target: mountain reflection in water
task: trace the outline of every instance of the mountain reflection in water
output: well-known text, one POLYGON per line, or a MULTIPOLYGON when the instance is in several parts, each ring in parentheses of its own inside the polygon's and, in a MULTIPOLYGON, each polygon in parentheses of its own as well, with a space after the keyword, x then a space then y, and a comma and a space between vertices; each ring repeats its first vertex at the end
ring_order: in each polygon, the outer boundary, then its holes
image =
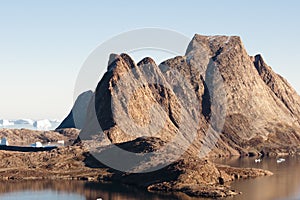
POLYGON ((68 200, 95 200, 100 197, 104 200, 121 200, 125 199, 138 200, 142 199, 145 200, 152 199, 152 200, 175 199, 182 199, 180 193, 176 196, 172 195, 168 195, 157 193, 150 193, 145 190, 134 187, 117 184, 88 182, 82 181, 63 181, 59 180, 55 181, 41 180, 19 181, 0 181, 0 199, 9 200, 21 199, 25 200, 40 199, 59 199, 68 200))
MULTIPOLYGON (((144 189, 137 188, 133 186, 127 186, 119 184, 86 182, 84 181, 39 180, 25 181, 16 180, 14 181, 4 181, 0 182, 0 199, 9 200, 22 199, 24 200, 41 199, 86 200, 94 200, 101 197, 104 200, 121 200, 125 199, 136 200, 168 200, 172 199, 197 200, 203 199, 199 198, 192 198, 180 193, 174 194, 153 193, 148 192, 144 189)), ((261 163, 255 163, 255 158, 235 158, 216 160, 215 162, 222 164, 226 164, 235 167, 251 167, 260 168, 272 171, 274 174, 273 176, 244 180, 239 180, 231 184, 233 189, 234 189, 243 193, 234 197, 227 198, 225 199, 232 200, 293 200, 300 199, 300 157, 295 156, 285 157, 285 162, 277 163, 275 158, 263 158, 261 163)))

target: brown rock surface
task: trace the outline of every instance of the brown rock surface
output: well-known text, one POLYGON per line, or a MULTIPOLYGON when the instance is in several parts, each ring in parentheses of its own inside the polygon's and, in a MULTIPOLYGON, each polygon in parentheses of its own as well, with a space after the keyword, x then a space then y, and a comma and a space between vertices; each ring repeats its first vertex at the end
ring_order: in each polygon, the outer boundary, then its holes
MULTIPOLYGON (((234 168, 223 165, 216 165, 208 160, 201 159, 184 154, 181 158, 171 164, 156 171, 145 173, 128 173, 110 169, 111 174, 104 179, 108 180, 122 182, 122 183, 144 187, 151 191, 178 192, 182 192, 187 194, 190 196, 215 197, 221 197, 230 196, 238 194, 237 192, 231 190, 229 185, 232 180, 241 179, 253 178, 261 176, 268 176, 273 174, 269 171, 258 169, 246 169, 234 168)), ((144 152, 150 152, 159 150, 164 143, 159 138, 139 138, 129 142, 127 142, 116 144, 123 149, 138 153, 144 152)), ((87 165, 91 167, 97 167, 104 166, 98 161, 93 159, 93 157, 89 157, 87 165)), ((157 160, 155 156, 150 162, 154 165, 157 160)), ((149 163, 140 163, 140 167, 146 167, 149 163)), ((104 151, 110 151, 109 147, 102 150, 104 151)), ((171 155, 165 155, 164 159, 171 155)))
POLYGON ((95 96, 91 102, 88 110, 86 124, 81 133, 82 137, 92 138, 91 135, 100 133, 103 144, 117 143, 131 141, 139 137, 158 137, 167 143, 175 138, 174 146, 178 149, 189 147, 189 154, 205 156, 210 152, 210 156, 243 155, 276 152, 295 152, 298 146, 300 129, 299 120, 300 102, 299 97, 293 88, 281 77, 274 72, 267 66, 259 55, 254 58, 248 55, 239 36, 209 36, 195 35, 188 47, 185 56, 179 56, 168 60, 157 66, 151 58, 145 58, 137 64, 126 54, 112 56, 107 71, 96 88, 95 96), (186 99, 190 99, 192 103, 188 104, 186 99))
POLYGON ((50 179, 56 179, 69 180, 73 179, 80 180, 98 180, 99 177, 107 174, 106 170, 102 169, 96 169, 90 168, 85 166, 84 161, 85 157, 84 152, 81 147, 77 146, 70 146, 68 147, 62 147, 53 150, 49 152, 22 152, 0 151, 0 179, 5 180, 27 180, 50 179))
MULTIPOLYGON (((108 69, 96 88, 95 96, 91 102, 88 110, 86 124, 80 135, 84 140, 92 141, 94 149, 97 149, 97 145, 105 149, 101 153, 106 153, 111 147, 107 149, 106 145, 123 143, 120 147, 130 151, 135 151, 125 146, 136 142, 141 137, 158 138, 162 148, 175 139, 174 148, 168 152, 163 152, 163 156, 159 157, 153 156, 146 162, 139 162, 137 166, 130 166, 134 169, 141 168, 146 168, 153 165, 159 165, 161 160, 173 159, 180 150, 184 149, 185 161, 194 157, 202 168, 196 171, 197 167, 185 162, 186 171, 181 171, 176 179, 160 182, 148 187, 152 189, 169 190, 175 189, 179 184, 182 192, 189 179, 193 184, 186 187, 185 193, 212 196, 216 193, 206 193, 200 188, 217 188, 216 182, 212 183, 205 182, 203 187, 186 177, 190 173, 205 172, 201 175, 206 181, 215 176, 214 168, 231 177, 235 176, 232 172, 239 173, 238 177, 248 177, 264 175, 269 175, 269 173, 252 169, 241 171, 231 168, 210 166, 206 168, 203 160, 205 156, 254 155, 262 154, 267 155, 286 153, 296 153, 299 148, 300 136, 299 113, 300 109, 299 96, 286 80, 275 73, 263 60, 259 55, 251 57, 247 53, 239 36, 204 36, 196 34, 190 43, 184 56, 179 56, 168 60, 157 66, 151 58, 145 58, 137 64, 126 54, 116 55, 111 56, 108 69), (181 99, 190 99, 192 103, 195 96, 196 104, 189 104, 181 99), (205 175, 209 168, 212 174, 205 175), (191 192, 190 188, 197 188, 191 192), (181 140, 176 140, 177 136, 181 140)), ((150 139, 147 146, 156 145, 158 141, 150 139)), ((227 192, 223 192, 221 196, 227 196, 227 192)), ((182 160, 183 155, 176 162, 182 160)), ((228 179, 222 177, 223 182, 228 179)))
MULTIPOLYGON (((20 152, 0 151, 0 180, 10 181, 23 180, 36 180, 40 179, 47 180, 77 180, 100 181, 113 181, 145 188, 152 191, 181 192, 185 193, 191 196, 195 196, 218 197, 235 195, 237 193, 231 190, 228 184, 232 181, 238 178, 245 178, 269 175, 271 174, 266 171, 254 169, 244 169, 232 168, 228 166, 216 166, 211 162, 207 160, 202 160, 185 155, 180 159, 173 163, 159 170, 148 173, 124 173, 107 167, 97 160, 80 143, 72 146, 62 147, 46 152, 20 152)), ((163 143, 160 139, 154 138, 141 138, 133 141, 117 144, 122 148, 136 152, 144 152, 155 151, 159 149, 163 143)), ((109 146, 102 150, 109 150, 109 146)))
POLYGON ((255 148, 257 152, 264 151, 268 148, 271 152, 275 149, 284 151, 295 148, 299 145, 299 96, 286 80, 273 72, 271 68, 267 66, 259 55, 254 58, 248 55, 239 37, 215 36, 210 37, 198 35, 195 35, 189 46, 186 55, 190 64, 202 69, 206 75, 212 65, 206 63, 212 62, 214 67, 218 69, 218 72, 223 79, 223 83, 222 87, 225 92, 226 100, 226 111, 224 127, 221 132, 221 140, 211 154, 228 155, 236 154, 241 155, 247 154, 255 148))
POLYGON ((264 82, 284 104, 291 114, 298 122, 299 124, 300 108, 300 98, 299 96, 289 83, 281 76, 275 73, 271 68, 271 67, 266 64, 261 55, 257 55, 253 58, 254 60, 254 64, 259 74, 264 82))
POLYGON ((60 131, 60 133, 55 131, 38 131, 26 129, 0 129, 0 138, 5 138, 9 141, 9 145, 18 146, 27 146, 33 143, 38 142, 45 143, 52 142, 56 142, 59 140, 64 140, 65 143, 73 143, 74 140, 78 137, 79 131, 76 129, 65 129, 60 131))
MULTIPOLYGON (((249 178, 259 176, 271 175, 270 172, 254 169, 241 169, 224 166, 216 165, 207 160, 209 156, 247 155, 293 153, 298 152, 300 139, 300 126, 299 122, 300 102, 299 97, 289 84, 266 65, 260 56, 252 57, 248 55, 239 37, 233 36, 207 36, 195 35, 187 49, 186 55, 170 59, 158 65, 150 58, 145 58, 137 64, 126 54, 112 55, 106 72, 98 84, 87 109, 87 114, 83 111, 82 115, 86 116, 84 127, 81 131, 78 146, 74 146, 49 152, 35 154, 37 159, 29 163, 25 162, 24 166, 47 168, 44 164, 54 166, 53 170, 63 174, 60 170, 60 164, 55 165, 53 162, 61 161, 67 172, 73 173, 76 168, 82 168, 91 177, 101 180, 111 180, 146 187, 150 190, 171 191, 181 191, 191 196, 220 197, 236 194, 225 184, 237 178, 249 178), (94 159, 97 154, 118 164, 120 168, 124 167, 131 172, 151 171, 143 174, 123 172, 113 169, 94 159), (133 160, 126 158, 126 152, 134 152, 136 156, 133 160), (42 159, 49 159, 51 152, 55 154, 55 159, 40 163, 42 159), (116 151, 116 146, 123 151, 116 151), (157 168, 160 170, 150 171, 157 168)), ((3 157, 2 165, 12 167, 5 158, 10 154, 6 152, 3 157)), ((29 155, 16 154, 16 162, 21 162, 21 157, 29 155)), ((22 175, 26 177, 26 170, 22 175)), ((66 177, 72 176, 68 173, 66 177)))

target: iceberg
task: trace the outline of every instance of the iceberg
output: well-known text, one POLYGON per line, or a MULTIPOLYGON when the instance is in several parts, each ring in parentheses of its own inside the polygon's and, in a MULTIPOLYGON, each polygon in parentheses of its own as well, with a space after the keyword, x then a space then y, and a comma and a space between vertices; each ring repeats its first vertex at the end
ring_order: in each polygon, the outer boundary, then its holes
POLYGON ((55 119, 50 120, 51 123, 61 123, 61 120, 55 119))
POLYGON ((52 125, 50 121, 51 120, 45 119, 43 120, 38 120, 33 123, 33 126, 38 129, 41 130, 47 130, 52 127, 52 125))
POLYGON ((0 126, 13 126, 14 124, 14 123, 10 121, 5 119, 1 119, 0 122, 0 126))
POLYGON ((34 123, 34 121, 30 119, 17 119, 19 120, 15 120, 14 123, 15 124, 28 124, 33 125, 34 123))
POLYGON ((43 147, 42 143, 40 142, 36 142, 32 144, 31 143, 31 147, 37 147, 35 148, 43 147))

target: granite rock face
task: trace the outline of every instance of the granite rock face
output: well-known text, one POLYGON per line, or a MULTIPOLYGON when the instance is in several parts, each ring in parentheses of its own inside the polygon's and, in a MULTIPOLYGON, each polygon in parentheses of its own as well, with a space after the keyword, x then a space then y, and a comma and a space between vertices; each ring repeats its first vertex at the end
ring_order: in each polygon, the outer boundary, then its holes
MULTIPOLYGON (((206 160, 212 157, 236 155, 242 156, 288 154, 299 152, 300 132, 300 97, 284 78, 274 72, 264 61, 261 55, 249 56, 240 38, 236 36, 204 36, 196 34, 187 48, 186 55, 179 56, 165 61, 158 65, 150 58, 145 58, 136 64, 128 54, 111 55, 108 64, 107 71, 100 81, 87 107, 87 111, 83 110, 80 115, 85 116, 85 122, 77 141, 87 147, 94 156, 99 155, 108 160, 114 160, 121 168, 125 166, 133 173, 123 172, 116 172, 110 179, 118 181, 146 186, 149 190, 180 191, 193 196, 204 196, 217 197, 234 195, 223 183, 234 179, 232 174, 240 172, 242 177, 253 177, 267 175, 272 173, 253 169, 234 169, 223 166, 217 166, 206 160), (133 159, 127 159, 128 151, 138 156, 133 159), (138 176, 136 172, 149 172, 138 176), (162 167, 157 171, 152 171, 157 167, 162 167), (173 177, 165 181, 164 177, 173 177)), ((106 163, 98 163, 99 167, 106 163)))
MULTIPOLYGON (((226 36, 214 36, 210 37, 198 35, 195 35, 188 48, 186 55, 191 65, 201 69, 204 76, 210 71, 211 65, 206 63, 212 63, 213 68, 217 70, 218 76, 221 76, 223 81, 222 88, 225 94, 225 103, 226 107, 225 122, 220 135, 221 139, 213 150, 213 154, 226 155, 230 155, 234 154, 239 155, 248 154, 255 148, 254 152, 270 153, 264 151, 271 151, 275 149, 282 151, 286 151, 293 146, 296 148, 299 143, 299 123, 298 119, 299 115, 299 96, 286 80, 278 75, 268 66, 265 63, 259 54, 254 58, 248 55, 240 38, 235 36, 230 37, 226 36)), ((205 80, 209 79, 206 76, 205 80)))
POLYGON ((289 83, 281 76, 277 74, 266 64, 261 55, 257 55, 252 59, 254 60, 254 64, 259 74, 264 82, 283 103, 290 112, 290 113, 298 122, 299 124, 300 108, 300 98, 299 96, 289 83))
POLYGON ((128 142, 140 137, 157 137, 166 142, 173 141, 178 150, 183 148, 191 154, 205 156, 210 152, 210 156, 239 155, 245 155, 261 153, 270 153, 267 151, 294 151, 298 147, 300 127, 299 122, 300 98, 293 88, 279 75, 272 71, 265 63, 260 55, 253 57, 248 55, 240 38, 236 36, 204 36, 196 34, 190 43, 184 56, 179 56, 165 61, 158 65, 150 58, 145 58, 137 64, 127 54, 111 55, 108 65, 107 71, 99 83, 88 109, 86 123, 81 134, 82 138, 92 138, 93 135, 101 132, 106 144, 128 142))

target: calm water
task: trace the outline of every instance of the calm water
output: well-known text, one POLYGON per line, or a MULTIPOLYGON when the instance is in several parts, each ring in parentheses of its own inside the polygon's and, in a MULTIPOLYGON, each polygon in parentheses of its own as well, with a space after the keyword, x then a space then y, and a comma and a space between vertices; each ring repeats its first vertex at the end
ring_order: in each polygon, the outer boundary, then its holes
POLYGON ((242 192, 244 194, 228 199, 231 200, 300 200, 300 157, 294 156, 292 157, 283 157, 287 160, 281 163, 277 163, 275 158, 266 158, 260 163, 255 163, 253 158, 241 159, 237 158, 233 158, 221 161, 221 163, 227 164, 232 166, 241 167, 253 167, 270 170, 275 174, 273 176, 256 178, 255 179, 241 180, 237 181, 232 184, 232 188, 242 192))
POLYGON ((145 190, 127 186, 116 184, 104 184, 79 181, 17 181, 15 182, 0 182, 0 199, 3 200, 68 200, 96 200, 97 198, 101 198, 104 200, 155 200, 178 199, 181 199, 180 196, 170 195, 155 193, 150 193, 145 190))
MULTIPOLYGON (((103 184, 79 181, 18 181, 14 182, 0 182, 0 200, 37 200, 41 199, 48 200, 95 200, 100 197, 104 200, 158 200, 176 199, 195 200, 201 200, 198 198, 188 198, 187 196, 180 194, 173 194, 151 193, 144 190, 133 187, 116 184, 103 184)), ((247 180, 240 180, 232 184, 232 188, 242 192, 243 194, 235 197, 227 198, 229 200, 293 200, 300 199, 300 157, 287 157, 285 162, 278 164, 276 163, 276 159, 265 159, 260 163, 255 163, 254 158, 244 159, 234 158, 218 161, 220 163, 227 164, 238 167, 253 167, 271 170, 275 175, 268 177, 264 177, 247 180)))

